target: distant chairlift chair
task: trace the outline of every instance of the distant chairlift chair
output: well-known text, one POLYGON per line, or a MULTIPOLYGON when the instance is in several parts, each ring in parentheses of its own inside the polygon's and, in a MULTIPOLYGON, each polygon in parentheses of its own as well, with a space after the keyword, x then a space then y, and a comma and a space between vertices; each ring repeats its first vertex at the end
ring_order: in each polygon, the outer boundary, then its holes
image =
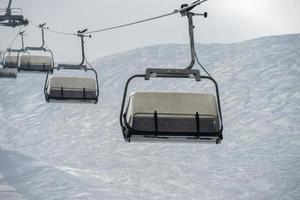
POLYGON ((21 26, 25 26, 29 24, 28 20, 24 18, 22 9, 18 8, 11 8, 12 0, 9 0, 8 7, 5 9, 0 9, 0 26, 7 26, 12 27, 21 26))
POLYGON ((49 72, 47 75, 44 90, 45 97, 47 102, 55 101, 58 102, 70 102, 93 103, 98 103, 99 92, 98 77, 97 73, 94 69, 86 60, 84 48, 84 37, 90 37, 92 36, 83 34, 88 30, 86 29, 82 31, 78 31, 78 35, 81 39, 82 53, 82 59, 81 63, 77 65, 67 64, 60 64, 53 69, 58 70, 81 70, 86 72, 91 70, 95 74, 95 78, 79 77, 63 77, 55 76, 49 77, 49 72))
POLYGON ((10 49, 12 48, 6 49, 8 50, 4 52, 2 58, 2 68, 0 68, 0 77, 11 78, 17 78, 17 74, 20 63, 20 57, 21 55, 24 51, 24 32, 25 31, 19 33, 20 37, 21 35, 22 43, 22 48, 20 49, 10 49))
POLYGON ((7 54, 7 52, 4 53, 2 64, 2 68, 0 68, 0 77, 11 78, 17 78, 17 69, 19 65, 19 53, 21 53, 17 50, 9 49, 7 54), (13 53, 17 53, 17 55, 12 55, 13 53))
POLYGON ((40 47, 26 47, 24 50, 25 53, 21 56, 20 63, 18 70, 20 72, 34 72, 45 73, 49 72, 51 73, 53 72, 54 64, 54 60, 52 51, 46 48, 45 47, 44 31, 45 27, 43 27, 47 24, 42 24, 38 26, 41 30, 42 34, 42 46, 40 47), (43 55, 37 54, 39 52, 47 55, 43 55))
POLYGON ((156 140, 169 141, 202 141, 220 143, 223 138, 222 132, 223 128, 221 109, 218 86, 216 81, 210 76, 201 76, 199 70, 192 70, 195 63, 196 55, 194 42, 193 23, 193 15, 202 15, 207 17, 207 13, 203 14, 195 14, 190 11, 192 9, 186 5, 182 5, 182 15, 188 17, 189 23, 189 29, 192 58, 191 64, 185 69, 147 69, 145 74, 140 74, 132 76, 126 83, 123 99, 120 115, 120 123, 123 133, 124 138, 127 142, 134 141, 156 140), (216 96, 211 94, 193 93, 152 92, 136 92, 130 95, 126 109, 125 107, 128 88, 131 81, 136 78, 143 78, 146 80, 153 78, 194 78, 198 83, 204 79, 212 81, 215 87, 216 96), (185 9, 186 6, 189 10, 185 9))

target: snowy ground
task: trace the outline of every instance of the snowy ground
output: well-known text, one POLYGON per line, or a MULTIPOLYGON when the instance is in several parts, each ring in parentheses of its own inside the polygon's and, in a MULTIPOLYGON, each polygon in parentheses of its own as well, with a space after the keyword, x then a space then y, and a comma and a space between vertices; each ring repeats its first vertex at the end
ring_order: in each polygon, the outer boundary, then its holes
MULTIPOLYGON (((211 200, 238 199, 268 199, 293 200, 300 199, 300 39, 300 34, 273 37, 269 37, 233 44, 206 44, 197 46, 199 56, 203 63, 219 82, 221 92, 224 121, 224 140, 221 145, 180 143, 124 143, 121 133, 118 118, 124 84, 127 78, 134 73, 143 73, 146 67, 169 67, 173 66, 184 67, 188 64, 189 54, 187 45, 161 45, 139 49, 101 59, 95 62, 100 76, 101 92, 101 99, 98 105, 66 104, 46 104, 43 95, 44 75, 19 74, 18 80, 0 79, 0 200, 97 199, 207 199, 211 200)), ((208 90, 204 82, 200 85, 191 80, 177 82, 156 80, 151 82, 136 82, 131 89, 191 91, 208 90)))

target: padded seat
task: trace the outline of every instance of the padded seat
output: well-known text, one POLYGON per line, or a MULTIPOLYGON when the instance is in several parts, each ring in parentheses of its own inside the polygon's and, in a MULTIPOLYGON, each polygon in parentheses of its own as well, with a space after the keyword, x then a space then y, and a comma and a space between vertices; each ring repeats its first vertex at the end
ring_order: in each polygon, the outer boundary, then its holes
POLYGON ((18 68, 19 64, 18 61, 18 56, 7 56, 5 57, 4 68, 18 68))
POLYGON ((91 100, 96 100, 97 98, 97 87, 95 79, 89 78, 67 77, 51 77, 49 80, 48 89, 48 93, 50 97, 50 98, 62 100, 66 99, 91 100))
POLYGON ((6 68, 5 69, 1 68, 0 68, 0 77, 11 78, 16 78, 17 76, 17 71, 16 69, 6 68))
POLYGON ((198 136, 218 137, 221 126, 216 99, 213 95, 208 94, 190 93, 176 93, 154 92, 136 92, 130 96, 126 119, 130 127, 138 131, 145 132, 155 132, 156 127, 158 132, 165 132, 178 133, 178 136, 195 136, 195 133, 200 132, 198 136), (155 120, 155 111, 157 114, 157 123, 155 120), (199 120, 197 120, 198 114, 199 116, 199 120))
POLYGON ((48 70, 52 70, 53 66, 52 59, 52 57, 48 56, 32 56, 25 55, 21 56, 20 66, 20 70, 29 71, 38 71, 47 72, 48 70))

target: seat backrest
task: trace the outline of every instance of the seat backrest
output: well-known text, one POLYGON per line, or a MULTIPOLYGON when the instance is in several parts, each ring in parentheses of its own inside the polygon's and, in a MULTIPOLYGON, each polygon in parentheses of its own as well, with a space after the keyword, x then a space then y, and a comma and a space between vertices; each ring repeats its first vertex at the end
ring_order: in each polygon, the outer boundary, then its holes
POLYGON ((96 90, 96 80, 92 78, 88 78, 72 77, 51 77, 50 80, 50 89, 53 88, 58 88, 60 89, 61 87, 68 88, 80 89, 84 88, 88 90, 96 90))
POLYGON ((5 59, 5 65, 16 64, 18 63, 18 56, 6 56, 5 59))
POLYGON ((53 65, 52 61, 52 57, 50 56, 32 56, 24 55, 22 56, 21 57, 21 63, 22 67, 24 65, 28 65, 28 63, 31 65, 42 65, 51 66, 53 65))
POLYGON ((193 93, 185 93, 155 92, 137 92, 130 95, 129 111, 133 115, 137 113, 149 113, 151 114, 155 112, 163 114, 169 114, 167 113, 176 114, 195 115, 197 111, 201 115, 218 116, 218 111, 217 106, 216 99, 213 95, 209 94, 193 93))

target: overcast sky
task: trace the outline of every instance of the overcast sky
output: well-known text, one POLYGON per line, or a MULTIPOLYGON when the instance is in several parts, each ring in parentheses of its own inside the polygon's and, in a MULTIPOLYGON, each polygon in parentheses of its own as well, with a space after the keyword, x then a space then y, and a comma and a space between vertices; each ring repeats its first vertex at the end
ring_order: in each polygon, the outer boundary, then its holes
MULTIPOLYGON (((195 35, 197 43, 230 43, 254 38, 262 36, 295 33, 300 33, 300 0, 210 0, 193 11, 202 12, 207 11, 209 15, 208 19, 200 18, 195 18, 195 35)), ((88 28, 90 30, 117 25, 166 13, 178 8, 183 3, 192 3, 193 0, 111 0, 104 1, 98 0, 13 0, 13 7, 22 7, 26 17, 36 23, 40 23, 47 22, 48 26, 57 30, 69 32, 74 32, 80 29, 88 28)), ((91 61, 104 56, 129 50, 135 48, 157 44, 170 43, 188 43, 187 20, 178 14, 162 19, 114 31, 103 33, 95 34, 91 39, 87 39, 87 56, 91 61)), ((64 62, 80 60, 80 47, 79 40, 73 36, 63 36, 48 32, 46 34, 46 43, 54 52, 56 61, 62 61, 64 62)), ((18 31, 18 27, 14 29, 5 27, 0 27, 0 50, 6 49, 12 39, 18 31)), ((28 35, 25 40, 25 45, 29 46, 40 45, 40 40, 39 30, 31 26, 27 26, 25 29, 28 35)), ((5 8, 8 0, 0 0, 0 7, 5 8)), ((14 47, 19 47, 18 41, 14 47)))

